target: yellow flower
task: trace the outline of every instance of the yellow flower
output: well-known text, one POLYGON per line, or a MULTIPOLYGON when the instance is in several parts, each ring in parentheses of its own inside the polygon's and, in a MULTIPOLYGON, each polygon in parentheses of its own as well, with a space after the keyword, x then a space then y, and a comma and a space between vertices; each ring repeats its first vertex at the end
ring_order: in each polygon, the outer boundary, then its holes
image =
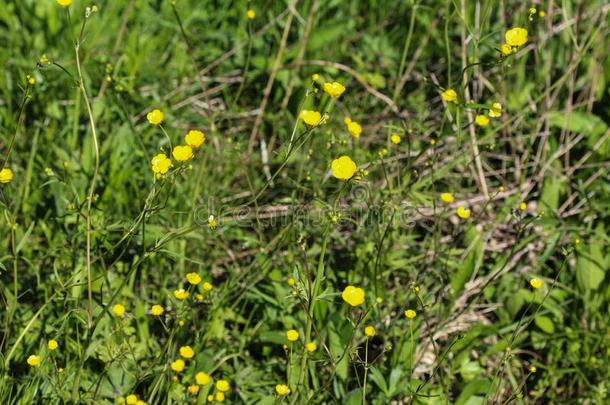
POLYGON ((27 359, 27 364, 31 366, 32 367, 37 367, 40 365, 41 361, 41 360, 40 356, 36 355, 30 355, 27 359))
POLYGON ((252 9, 248 9, 246 14, 248 19, 251 20, 253 20, 255 18, 256 14, 254 10, 252 9))
POLYGON ((312 81, 318 81, 320 79, 320 75, 316 73, 315 75, 314 73, 311 77, 312 81))
POLYGON ((226 392, 230 390, 230 385, 228 381, 223 379, 216 381, 216 389, 221 392, 226 392))
POLYGON ((287 281, 288 285, 292 287, 293 286, 297 283, 296 282, 294 278, 293 277, 289 277, 287 281))
POLYGON ((321 119, 321 115, 318 111, 302 110, 300 114, 300 117, 307 125, 312 126, 316 126, 320 123, 321 119))
POLYGON ((195 298, 196 298, 196 300, 200 302, 203 301, 204 298, 202 294, 197 294, 195 298))
POLYGON ((191 147, 187 145, 185 145, 175 146, 172 152, 173 157, 178 161, 181 162, 187 161, 193 157, 193 151, 191 147))
POLYGON ((126 403, 129 405, 134 405, 137 403, 138 399, 137 395, 131 394, 126 397, 126 403))
POLYGON ((58 342, 56 340, 52 339, 50 340, 49 340, 47 345, 49 350, 53 351, 57 349, 58 347, 58 342))
POLYGON ((488 115, 493 118, 497 118, 501 116, 502 114, 502 105, 499 103, 493 103, 492 106, 489 111, 488 115))
POLYGON ((519 209, 522 211, 526 211, 527 208, 527 204, 525 202, 521 202, 519 206, 519 209))
POLYGON ((164 116, 163 112, 158 109, 153 110, 147 114, 147 119, 150 123, 154 125, 158 125, 162 123, 164 116))
POLYGON ((538 14, 539 14, 539 17, 545 17, 546 13, 544 12, 546 11, 540 10, 538 14))
POLYGON ((29 85, 35 85, 36 81, 36 80, 33 76, 29 75, 26 75, 26 80, 29 85))
POLYGON ((211 394, 207 396, 207 401, 209 402, 213 402, 214 400, 214 395, 211 394))
POLYGON ((163 314, 164 310, 164 309, 161 305, 155 304, 157 305, 153 305, 151 309, 151 314, 155 316, 159 316, 163 314))
POLYGON ((350 285, 343 290, 342 296, 343 300, 353 307, 358 306, 364 303, 365 298, 365 294, 364 289, 350 285))
POLYGON ((345 90, 345 87, 341 84, 337 82, 327 83, 329 82, 323 84, 323 90, 333 98, 337 98, 341 96, 345 90))
POLYGON ((70 6, 72 4, 73 0, 56 0, 58 5, 59 5, 65 8, 70 6))
POLYGON ((532 278, 529 283, 534 289, 538 289, 543 285, 543 281, 541 279, 537 278, 532 278))
POLYGON ((294 342, 298 340, 299 338, 299 334, 297 330, 291 329, 286 332, 286 336, 287 338, 290 342, 294 342))
POLYGON ((357 169, 356 163, 348 156, 342 156, 337 159, 333 160, 331 164, 331 170, 332 174, 335 178, 343 180, 347 180, 351 178, 355 173, 357 169))
POLYGON ((283 384, 277 384, 275 388, 276 391, 279 396, 288 396, 291 392, 290 388, 287 385, 283 384))
POLYGON ((136 402, 136 405, 147 405, 147 403, 145 401, 139 400, 136 402))
POLYGON ((194 285, 198 285, 201 281, 202 280, 200 276, 196 273, 195 272, 191 272, 186 275, 186 277, 187 281, 191 284, 194 285))
POLYGON ((450 88, 448 89, 447 89, 441 93, 442 98, 447 102, 453 102, 457 100, 457 94, 455 90, 450 88))
POLYGON ((13 173, 11 169, 9 168, 4 168, 0 170, 0 183, 9 183, 13 178, 13 173))
POLYGON ((454 197, 451 193, 445 192, 446 193, 441 193, 440 197, 441 201, 447 204, 449 204, 453 202, 454 201, 454 197))
POLYGON ((534 373, 538 370, 537 369, 536 367, 532 365, 532 366, 529 367, 529 371, 532 373, 534 373))
POLYGON ((409 319, 414 319, 417 315, 416 311, 412 309, 408 309, 404 311, 405 316, 409 319))
POLYGON ((208 219, 208 226, 210 230, 214 230, 216 229, 218 225, 218 221, 216 219, 214 215, 210 215, 208 219))
POLYGON ((528 40, 528 32, 526 28, 516 27, 509 30, 505 33, 505 39, 507 44, 511 46, 516 46, 516 47, 524 45, 528 40))
POLYGON ((181 320, 178 321, 178 325, 181 327, 183 327, 185 323, 185 321, 181 319, 181 320))
POLYGON ((402 140, 402 139, 399 135, 395 134, 392 134, 390 137, 391 142, 394 144, 400 144, 402 140))
POLYGON ((122 304, 115 304, 112 308, 112 310, 113 314, 119 317, 123 317, 125 313, 126 309, 125 308, 122 304))
POLYGON ((359 138, 362 132, 362 128, 360 124, 358 122, 349 120, 351 121, 347 123, 347 127, 348 131, 354 138, 359 138))
POLYGON ((186 144, 193 148, 196 148, 200 146, 204 143, 206 139, 205 135, 202 131, 196 130, 191 130, 186 134, 184 139, 186 144))
POLYGON ((207 373, 203 372, 199 372, 195 375, 195 379, 198 385, 206 385, 210 383, 210 377, 207 373))
POLYGON ((176 372, 181 372, 183 371, 185 367, 185 363, 184 360, 180 359, 178 359, 171 363, 171 369, 176 372))
POLYGON ((197 395, 199 391, 200 387, 197 385, 193 384, 188 387, 188 392, 193 395, 197 395))
POLYGON ((224 402, 225 398, 225 394, 222 392, 217 392, 214 398, 217 402, 224 402))
POLYGON ((310 342, 306 344, 306 348, 308 352, 315 352, 317 349, 317 344, 314 342, 310 342))
POLYGON ((505 43, 501 45, 500 50, 502 54, 506 56, 510 55, 513 51, 511 45, 505 43))
POLYGON ((184 300, 189 297, 189 292, 185 290, 182 288, 181 288, 174 291, 174 296, 179 300, 184 300))
POLYGON ((479 115, 481 114, 477 115, 475 119, 475 123, 480 126, 483 127, 488 125, 490 121, 488 117, 484 115, 479 115))
POLYGON ((471 213, 471 211, 462 206, 459 206, 456 212, 458 216, 459 217, 463 219, 467 219, 470 217, 471 213))
POLYGON ((376 329, 372 326, 367 326, 366 328, 365 326, 364 332, 367 337, 374 337, 376 334, 376 329))
POLYGON ((151 164, 153 172, 158 175, 162 175, 167 173, 172 164, 171 160, 165 155, 165 154, 161 153, 154 156, 151 160, 151 164))
POLYGON ((187 359, 191 359, 194 357, 195 353, 193 349, 190 346, 186 345, 188 346, 184 346, 180 347, 179 352, 182 357, 187 359))
POLYGON ((204 282, 202 286, 205 291, 211 291, 213 289, 213 285, 212 284, 208 282, 204 282))

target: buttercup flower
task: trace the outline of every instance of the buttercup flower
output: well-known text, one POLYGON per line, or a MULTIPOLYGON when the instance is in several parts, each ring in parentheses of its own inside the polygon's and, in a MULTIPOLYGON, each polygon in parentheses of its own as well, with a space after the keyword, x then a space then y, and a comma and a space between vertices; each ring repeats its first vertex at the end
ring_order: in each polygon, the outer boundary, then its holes
POLYGON ((483 127, 488 125, 490 121, 488 117, 480 114, 475 117, 475 123, 480 126, 483 127))
POLYGON ((287 281, 288 285, 292 287, 293 286, 297 283, 296 282, 294 278, 293 277, 289 277, 287 281))
POLYGON ((256 14, 254 10, 252 9, 248 9, 246 14, 248 19, 253 20, 255 18, 256 14))
POLYGON ((162 123, 164 116, 163 112, 158 109, 153 110, 147 114, 147 119, 150 123, 154 125, 158 125, 162 123))
POLYGON ((318 81, 320 79, 320 75, 316 73, 315 75, 314 73, 311 77, 312 81, 318 81))
POLYGON ((173 157, 178 161, 181 162, 187 161, 193 157, 193 151, 191 147, 187 145, 185 145, 175 146, 172 152, 173 157))
POLYGON ((289 395, 291 391, 289 387, 287 385, 283 384, 277 384, 275 388, 278 395, 281 396, 285 396, 289 395))
POLYGON ((47 346, 49 350, 53 351, 57 349, 58 347, 58 342, 56 340, 52 339, 50 341, 49 339, 47 346))
POLYGON ((188 359, 190 359, 194 357, 195 353, 193 349, 190 346, 186 345, 188 346, 184 346, 180 347, 179 352, 181 357, 188 359))
POLYGON ((502 105, 499 103, 493 103, 492 106, 489 111, 488 115, 493 118, 496 118, 501 116, 502 114, 502 105))
POLYGON ((151 160, 151 164, 153 172, 157 175, 162 175, 167 173, 172 164, 171 160, 165 155, 165 154, 161 153, 154 156, 151 160))
POLYGON ((539 289, 542 285, 543 283, 541 279, 537 278, 532 278, 529 282, 533 289, 539 289))
POLYGON ((440 197, 441 201, 447 204, 449 204, 453 202, 454 201, 454 197, 451 193, 445 192, 446 193, 441 193, 440 197))
POLYGON ((196 273, 195 272, 191 272, 186 275, 186 278, 189 283, 193 285, 198 285, 201 281, 202 280, 200 276, 196 273))
POLYGON ((416 311, 412 309, 406 309, 404 313, 407 318, 410 319, 414 319, 417 315, 416 311))
POLYGON ((157 305, 153 305, 151 309, 151 314, 155 316, 159 316, 163 314, 164 310, 164 309, 161 305, 155 304, 157 305))
POLYGON ((132 394, 131 394, 126 397, 126 403, 129 405, 133 405, 137 404, 138 400, 138 398, 136 395, 132 394))
POLYGON ((204 282, 202 285, 204 290, 207 291, 211 291, 213 289, 213 285, 212 284, 208 282, 204 282))
POLYGON ((357 169, 356 163, 348 156, 342 156, 337 159, 333 160, 331 164, 331 170, 332 174, 335 178, 343 180, 347 180, 351 178, 355 173, 357 169))
POLYGON ((512 47, 508 44, 505 43, 501 45, 500 48, 501 53, 505 56, 510 55, 513 51, 512 47))
POLYGON ((224 402, 225 398, 225 394, 222 392, 217 392, 215 395, 214 399, 218 402, 224 402))
POLYGON ((333 98, 337 98, 341 96, 345 90, 345 87, 341 84, 337 82, 327 83, 329 82, 323 84, 323 90, 333 98))
POLYGON ((228 381, 223 379, 216 381, 216 389, 221 392, 226 392, 230 390, 230 385, 228 381))
POLYGON ((402 140, 402 139, 399 135, 395 134, 392 134, 390 137, 390 141, 394 144, 400 144, 402 140))
POLYGON ((316 126, 320 123, 321 119, 321 115, 318 111, 302 110, 300 114, 300 117, 307 125, 312 126, 316 126))
POLYGON ((448 89, 447 89, 441 93, 442 98, 447 102, 453 102, 457 100, 457 95, 456 91, 450 88, 448 89))
POLYGON ((203 372, 199 372, 195 375, 195 379, 198 385, 205 385, 209 384, 211 380, 209 375, 207 373, 203 372))
POLYGON ((522 211, 526 211, 527 209, 527 203, 525 202, 521 202, 519 205, 519 209, 522 211))
POLYGON ((528 32, 526 28, 516 27, 509 30, 505 33, 505 40, 508 45, 518 47, 524 45, 528 40, 528 32))
POLYGON ((362 132, 362 128, 360 124, 358 122, 349 120, 351 121, 347 123, 347 127, 348 131, 354 138, 359 138, 362 132))
POLYGON ((175 298, 179 300, 184 300, 189 297, 189 292, 185 290, 182 288, 175 290, 174 293, 175 298))
POLYGON ((36 355, 30 355, 27 359, 27 364, 31 366, 32 367, 37 367, 40 365, 41 361, 41 360, 40 356, 36 355))
POLYGON ((0 170, 0 183, 4 183, 5 184, 10 182, 13 178, 13 173, 11 169, 9 168, 4 168, 0 170))
POLYGON ((59 5, 65 8, 69 7, 72 4, 73 0, 56 0, 58 5, 59 5))
POLYGON ((123 317, 125 313, 126 309, 125 308, 122 304, 115 304, 112 308, 112 310, 113 314, 119 317, 123 317))
POLYGON ((299 334, 297 330, 291 329, 286 332, 286 336, 287 338, 290 342, 294 342, 298 340, 299 338, 299 334))
POLYGON ((367 326, 366 328, 365 326, 364 332, 367 337, 374 337, 376 334, 376 329, 372 326, 367 326))
POLYGON ((180 372, 184 370, 185 366, 185 364, 184 360, 180 359, 178 359, 171 363, 171 369, 176 372, 180 372))
POLYGON ((471 213, 471 211, 462 206, 459 206, 456 211, 457 216, 463 219, 467 219, 470 217, 471 213))
POLYGON ((306 348, 308 352, 315 352, 317 349, 317 344, 314 342, 310 342, 306 344, 306 348))
POLYGON ((342 294, 343 300, 353 307, 358 306, 364 303, 365 297, 365 291, 361 288, 349 285, 344 290, 342 294))
POLYGON ((200 389, 200 387, 198 385, 194 384, 192 385, 190 385, 187 390, 188 390, 189 393, 193 395, 197 395, 200 389))
POLYGON ((193 148, 196 148, 200 146, 204 143, 206 139, 205 135, 202 131, 196 130, 190 130, 185 136, 184 140, 187 145, 193 148))

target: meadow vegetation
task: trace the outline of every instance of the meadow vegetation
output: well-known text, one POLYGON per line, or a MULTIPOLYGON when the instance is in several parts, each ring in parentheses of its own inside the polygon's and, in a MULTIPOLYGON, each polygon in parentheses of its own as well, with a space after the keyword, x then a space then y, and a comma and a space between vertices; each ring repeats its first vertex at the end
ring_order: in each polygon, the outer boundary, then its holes
POLYGON ((0 404, 8 404, 384 404, 608 404, 610 361, 610 219, 610 4, 605 0, 327 0, 255 0, 247 1, 153 0, 91 1, 80 0, 0 0, 0 213, 0 404))

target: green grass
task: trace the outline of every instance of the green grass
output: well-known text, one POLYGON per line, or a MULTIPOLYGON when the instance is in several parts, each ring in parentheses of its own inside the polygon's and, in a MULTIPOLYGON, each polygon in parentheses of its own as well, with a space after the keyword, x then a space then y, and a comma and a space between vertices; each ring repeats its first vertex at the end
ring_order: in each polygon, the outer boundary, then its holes
POLYGON ((53 1, 0 2, 0 62, 0 163, 15 174, 11 182, 0 184, 0 402, 4 404, 122 404, 129 393, 150 404, 206 403, 220 378, 231 382, 225 403, 270 404, 455 404, 606 403, 610 373, 610 284, 609 280, 610 122, 610 8, 605 1, 566 0, 533 4, 513 1, 250 1, 226 2, 132 0, 104 2, 86 19, 84 2, 76 0, 67 12, 53 1), (207 139, 187 163, 176 162, 165 177, 154 179, 150 159, 180 144, 190 129, 204 130, 207 139), (526 27, 529 41, 506 58, 498 52, 508 28, 526 27), (348 182, 332 177, 331 162, 344 154, 354 160, 360 169, 348 182), (351 308, 340 295, 348 284, 365 289, 365 303, 351 308), (308 128, 299 118, 301 110, 317 110, 327 115, 322 125, 308 128), (482 128, 473 121, 498 101, 504 113, 482 128), (170 369, 184 344, 196 353, 180 373, 170 369), (347 91, 335 100, 322 91, 323 82, 342 82, 347 91), (213 379, 195 394, 187 392, 201 370, 213 379), (165 112, 162 127, 151 125, 145 115, 155 107, 165 112), (196 271, 214 289, 188 285, 185 275, 196 271), (363 125, 358 139, 348 133, 344 116, 363 125), (440 96, 446 88, 455 88, 459 100, 448 104, 440 96), (276 384, 287 384, 292 392, 286 398, 276 395, 276 384), (458 205, 472 210, 468 220, 455 215, 458 205), (299 340, 291 344, 285 336, 288 329, 298 330, 299 340), (448 205, 439 199, 441 193, 451 192, 456 200, 448 205), (173 296, 179 287, 191 293, 183 302, 173 296), (166 308, 162 317, 149 313, 155 303, 166 308), (115 303, 126 307, 123 318, 112 313, 115 303), (40 355, 40 366, 27 365, 30 355, 40 355), (365 326, 375 326, 375 337, 364 336, 365 326), (530 287, 532 277, 544 281, 540 289, 530 287), (60 343, 54 352, 46 347, 50 338, 60 343), (314 353, 304 350, 310 340, 318 345, 314 353), (411 321, 403 312, 409 308, 418 313, 411 321), (252 21, 245 16, 250 7, 257 13, 252 21))

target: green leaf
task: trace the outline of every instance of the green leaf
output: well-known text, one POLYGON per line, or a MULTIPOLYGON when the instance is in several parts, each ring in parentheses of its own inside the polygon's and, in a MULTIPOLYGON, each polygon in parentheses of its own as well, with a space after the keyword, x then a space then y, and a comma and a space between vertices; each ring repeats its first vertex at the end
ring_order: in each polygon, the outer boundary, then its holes
POLYGON ((548 317, 543 315, 539 315, 534 318, 534 320, 535 324, 543 331, 549 334, 553 334, 555 331, 555 327, 553 321, 548 317))
POLYGON ((586 135, 596 139, 604 133, 608 128, 602 119, 596 115, 584 112, 577 112, 567 113, 563 111, 551 111, 548 115, 548 119, 550 126, 559 128, 586 135))
POLYGON ((581 255, 579 253, 576 263, 576 277, 580 288, 584 290, 596 290, 605 278, 605 273, 601 265, 602 262, 601 257, 593 257, 598 255, 590 250, 586 251, 584 248, 581 255))

